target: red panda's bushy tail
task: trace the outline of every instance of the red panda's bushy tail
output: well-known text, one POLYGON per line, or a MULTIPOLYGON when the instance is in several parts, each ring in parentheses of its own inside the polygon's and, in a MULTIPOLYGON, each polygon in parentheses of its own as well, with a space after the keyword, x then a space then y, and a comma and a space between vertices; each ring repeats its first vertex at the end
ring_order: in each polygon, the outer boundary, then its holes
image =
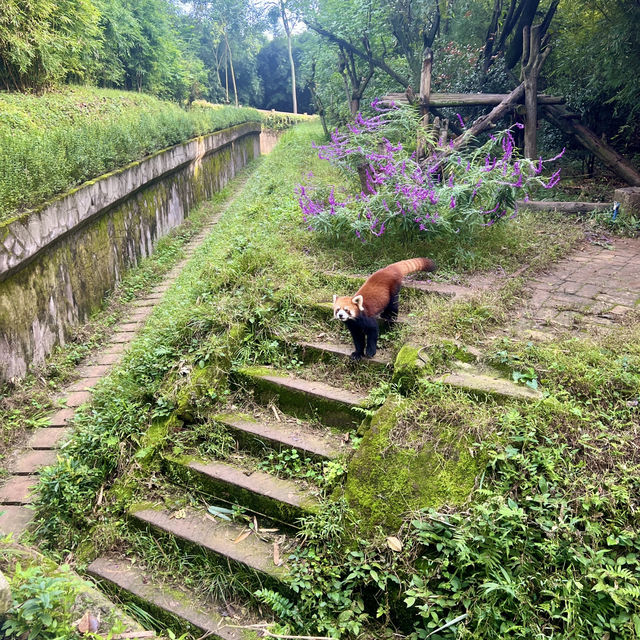
POLYGON ((418 271, 425 271, 432 272, 436 270, 436 264, 432 259, 426 258, 414 258, 397 262, 393 265, 398 267, 403 275, 406 275, 418 271))

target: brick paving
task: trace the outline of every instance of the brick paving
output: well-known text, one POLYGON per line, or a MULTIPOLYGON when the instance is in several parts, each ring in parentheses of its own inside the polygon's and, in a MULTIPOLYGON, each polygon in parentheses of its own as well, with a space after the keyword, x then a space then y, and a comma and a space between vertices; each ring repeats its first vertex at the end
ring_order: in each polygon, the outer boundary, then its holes
POLYGON ((539 274, 529 282, 531 295, 519 324, 555 330, 591 330, 598 326, 612 325, 626 314, 640 310, 640 239, 616 238, 602 244, 586 244, 562 260, 553 264, 547 272, 539 274))
MULTIPOLYGON (((91 401, 93 387, 120 362, 129 345, 135 338, 147 319, 177 278, 197 247, 202 243, 226 209, 226 207, 210 220, 203 228, 183 249, 183 259, 166 274, 163 281, 151 290, 146 296, 131 303, 129 311, 114 329, 114 334, 102 349, 89 356, 78 369, 79 379, 64 390, 59 399, 64 406, 50 415, 46 427, 35 429, 30 433, 25 447, 15 452, 7 466, 10 474, 0 488, 0 536, 11 533, 18 537, 28 528, 33 518, 33 512, 29 507, 34 499, 31 490, 37 485, 39 469, 56 462, 58 448, 71 434, 72 428, 68 426, 73 419, 77 408, 91 401)), ((227 206, 233 201, 229 200, 227 206)))

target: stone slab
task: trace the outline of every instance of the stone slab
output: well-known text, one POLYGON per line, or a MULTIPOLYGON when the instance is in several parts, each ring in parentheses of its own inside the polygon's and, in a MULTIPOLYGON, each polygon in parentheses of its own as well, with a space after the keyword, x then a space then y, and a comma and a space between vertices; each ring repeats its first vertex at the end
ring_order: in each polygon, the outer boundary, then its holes
POLYGON ((72 391, 66 395, 66 403, 68 407, 76 408, 82 405, 90 403, 92 398, 92 395, 90 391, 72 391))
POLYGON ((337 437, 323 436, 314 432, 311 428, 297 425, 294 429, 285 424, 277 424, 258 421, 251 421, 241 416, 228 415, 215 418, 233 432, 235 436, 240 438, 242 446, 250 446, 247 441, 255 440, 260 443, 265 442, 275 449, 293 448, 315 458, 328 459, 335 458, 345 449, 337 437))
POLYGON ((109 366, 118 364, 122 358, 122 353, 102 353, 95 356, 94 360, 98 366, 109 366))
POLYGON ((101 352, 105 355, 121 355, 125 353, 127 346, 124 341, 120 342, 112 342, 101 352))
POLYGON ((510 381, 500 377, 469 371, 459 370, 434 378, 434 380, 466 391, 514 399, 531 401, 538 400, 542 397, 540 392, 525 386, 517 385, 510 381))
POLYGON ((101 378, 107 376, 111 369, 111 366, 107 365, 86 365, 81 367, 77 371, 78 375, 84 378, 101 378))
POLYGON ((0 533, 4 535, 13 534, 16 538, 26 531, 33 520, 34 514, 31 510, 24 506, 13 506, 5 505, 0 507, 0 533))
POLYGON ((184 510, 184 517, 174 519, 170 513, 161 509, 141 509, 130 512, 131 517, 143 524, 149 525, 186 542, 199 547, 228 561, 238 563, 279 580, 283 579, 287 569, 282 565, 277 567, 273 561, 273 552, 272 545, 252 535, 235 543, 245 530, 243 526, 207 518, 205 514, 189 508, 184 510))
POLYGON ((43 449, 44 450, 57 448, 61 442, 69 436, 72 431, 70 427, 48 427, 50 428, 37 429, 29 438, 27 442, 28 447, 35 450, 43 449))
POLYGON ((0 504, 15 505, 23 505, 32 503, 30 495, 31 490, 38 484, 38 479, 36 475, 26 476, 17 476, 15 475, 10 477, 0 489, 0 504))
POLYGON ((137 336, 137 331, 132 331, 120 330, 119 327, 109 341, 113 345, 124 344, 128 344, 137 336))
MULTIPOLYGON (((193 625, 210 638, 222 640, 243 640, 246 636, 243 630, 227 626, 225 618, 216 613, 216 609, 223 609, 222 603, 202 602, 195 594, 178 592, 166 585, 160 584, 139 566, 135 566, 125 559, 101 557, 92 562, 87 569, 88 573, 99 580, 107 581, 126 593, 122 596, 129 594, 193 625)), ((229 623, 236 626, 243 625, 242 620, 238 620, 234 617, 229 623)))
MULTIPOLYGON (((333 355, 342 358, 349 358, 353 350, 353 345, 348 345, 320 342, 309 342, 301 341, 297 343, 305 352, 307 350, 318 355, 333 355)), ((391 365, 393 360, 386 354, 378 352, 373 358, 363 358, 361 362, 367 364, 372 364, 384 367, 391 365)))
POLYGON ((10 466, 12 472, 21 475, 25 475, 37 473, 40 468, 52 465, 57 462, 57 452, 53 450, 26 450, 20 454, 10 466))
POLYGON ((66 426, 73 418, 75 414, 75 409, 71 408, 63 408, 58 411, 48 418, 50 427, 59 427, 66 426))
POLYGON ((249 471, 230 464, 214 461, 203 462, 192 460, 187 463, 187 468, 201 476, 205 488, 213 489, 212 493, 216 498, 243 505, 256 512, 293 524, 293 520, 308 513, 317 511, 319 504, 317 500, 291 480, 278 478, 262 471, 249 471))
POLYGON ((89 390, 93 388, 97 385, 101 378, 99 377, 84 377, 74 383, 66 389, 69 392, 76 392, 89 390))

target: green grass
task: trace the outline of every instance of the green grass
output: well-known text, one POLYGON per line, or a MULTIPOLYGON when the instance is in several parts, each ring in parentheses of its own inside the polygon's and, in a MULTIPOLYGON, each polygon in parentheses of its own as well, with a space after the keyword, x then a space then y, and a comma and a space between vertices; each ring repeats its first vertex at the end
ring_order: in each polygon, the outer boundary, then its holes
POLYGON ((194 209, 184 223, 159 240, 154 249, 153 255, 141 261, 138 266, 130 270, 117 285, 114 291, 107 294, 102 310, 93 316, 88 323, 78 328, 64 346, 59 347, 48 357, 44 366, 33 370, 23 379, 15 383, 6 383, 0 387, 0 459, 4 459, 13 446, 24 436, 25 430, 46 424, 47 417, 57 406, 55 396, 63 386, 75 380, 77 376, 75 369, 81 361, 105 343, 111 333, 112 327, 121 319, 127 303, 147 292, 162 279, 175 263, 182 259, 182 249, 200 230, 207 221, 221 209, 252 169, 248 168, 209 201, 194 209))
POLYGON ((175 104, 144 94, 86 87, 67 87, 43 95, 0 93, 0 199, 0 223, 17 216, 26 209, 40 205, 46 200, 73 187, 159 150, 195 137, 247 121, 261 121, 261 115, 254 109, 226 107, 217 109, 195 107, 187 111, 175 104))
MULTIPOLYGON (((372 394, 376 403, 398 402, 399 415, 365 434, 352 473, 373 468, 388 472, 369 475, 370 486, 348 505, 337 490, 325 503, 321 513, 306 520, 293 564, 295 601, 264 590, 259 597, 274 610, 283 634, 384 639, 397 632, 413 640, 431 638, 620 638, 624 640, 640 637, 639 530, 640 461, 637 450, 638 403, 640 399, 640 331, 636 320, 596 339, 582 336, 538 344, 498 338, 514 319, 527 284, 522 276, 502 279, 500 290, 455 303, 403 292, 400 304, 415 313, 409 327, 393 333, 385 346, 394 351, 407 339, 423 343, 434 336, 484 344, 484 363, 529 373, 538 380, 544 397, 535 403, 482 399, 423 380, 399 389, 385 378, 372 394), (420 491, 436 478, 443 480, 426 498, 420 491), (383 527, 366 515, 382 513, 383 527), (458 617, 458 623, 437 631, 458 617), (413 511, 428 504, 433 510, 413 511)), ((313 122, 288 131, 192 259, 119 368, 96 391, 93 406, 77 419, 78 432, 61 463, 42 476, 39 512, 43 545, 66 551, 95 545, 94 532, 101 531, 99 546, 120 544, 118 532, 110 529, 133 494, 126 486, 158 473, 157 453, 180 444, 200 445, 181 434, 193 424, 206 425, 209 416, 235 402, 226 374, 238 365, 286 364, 280 342, 299 337, 313 339, 324 324, 309 306, 336 293, 326 271, 367 273, 391 261, 417 255, 436 256, 444 280, 463 281, 479 269, 509 275, 528 263, 533 274, 568 251, 583 235, 582 227, 560 218, 527 214, 459 241, 425 239, 408 244, 383 238, 380 243, 333 243, 304 231, 293 188, 307 171, 332 184, 336 178, 308 146, 321 132, 313 122), (104 485, 106 508, 94 510, 95 497, 104 485)), ((347 365, 300 367, 293 367, 330 380, 336 375, 349 387, 373 385, 371 373, 347 365)), ((168 572, 182 560, 162 559, 153 551, 159 567, 168 572)), ((214 456, 227 445, 220 438, 211 438, 214 456)), ((446 366, 446 352, 432 367, 446 366)))

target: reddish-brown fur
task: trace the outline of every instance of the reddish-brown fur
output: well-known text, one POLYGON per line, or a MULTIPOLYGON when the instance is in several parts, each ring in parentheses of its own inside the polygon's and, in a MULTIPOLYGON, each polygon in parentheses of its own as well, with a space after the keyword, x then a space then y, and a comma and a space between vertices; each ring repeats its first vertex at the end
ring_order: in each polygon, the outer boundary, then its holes
POLYGON ((362 296, 362 306, 366 315, 373 318, 383 312, 393 297, 398 293, 403 277, 408 274, 417 271, 435 271, 435 264, 433 260, 426 258, 415 258, 397 262, 377 271, 371 275, 353 297, 345 296, 337 298, 334 302, 334 309, 341 308, 350 308, 357 317, 361 311, 355 301, 358 296, 362 296))

